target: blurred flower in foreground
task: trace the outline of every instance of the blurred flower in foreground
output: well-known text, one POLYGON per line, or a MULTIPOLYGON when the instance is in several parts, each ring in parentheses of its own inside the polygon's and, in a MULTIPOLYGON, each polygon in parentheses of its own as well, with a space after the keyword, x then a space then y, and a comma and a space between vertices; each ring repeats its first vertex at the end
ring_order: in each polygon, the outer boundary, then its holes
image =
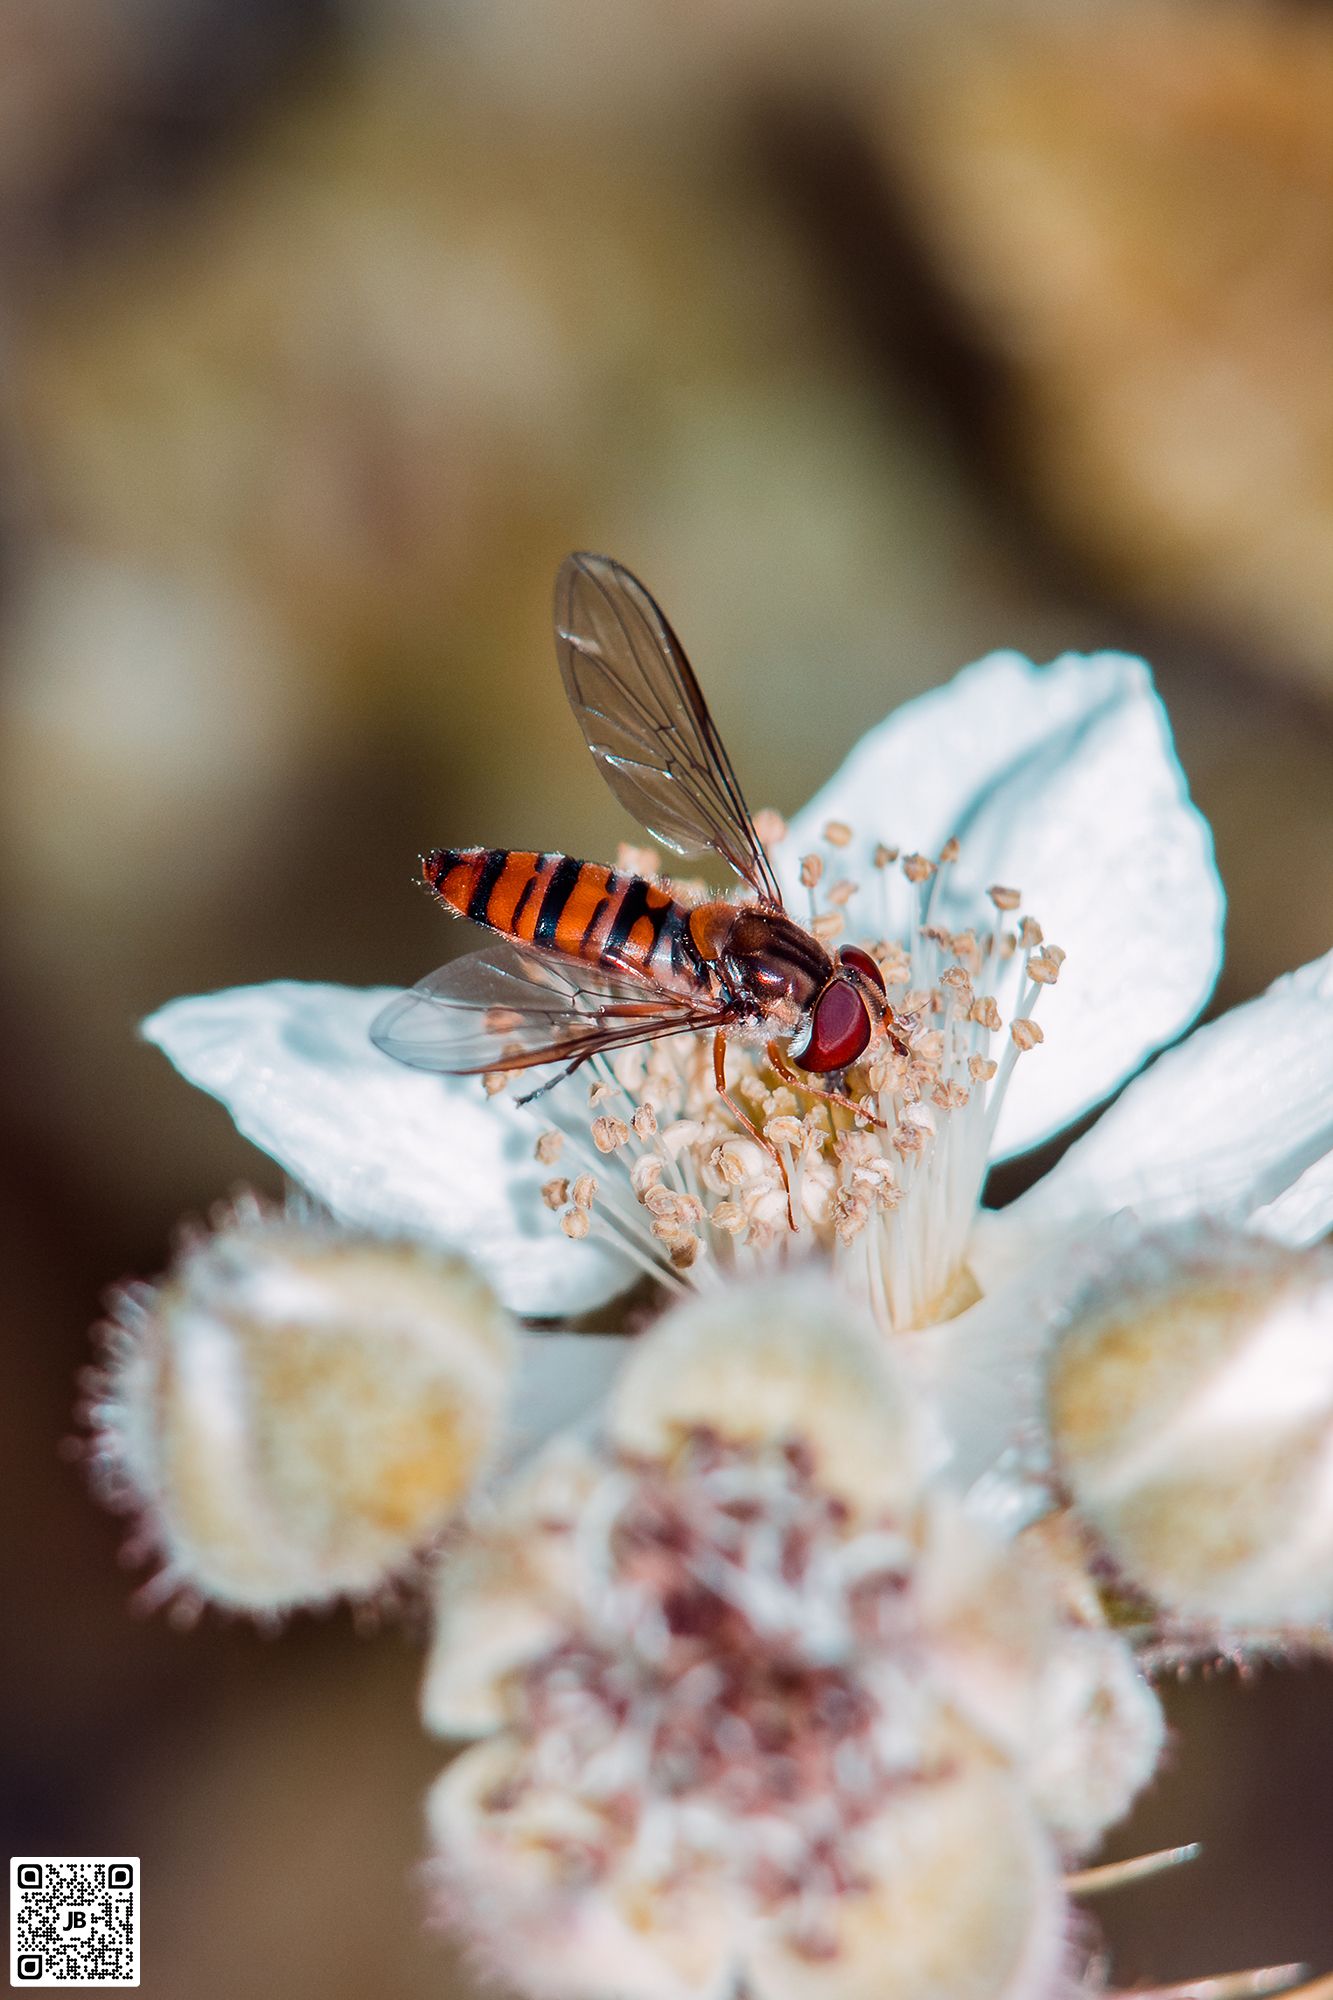
POLYGON ((1064 659, 1043 670, 998 653, 873 730, 774 848, 790 910, 827 938, 857 939, 877 954, 896 1009, 912 1023, 910 1054, 853 1071, 853 1090, 874 1092, 888 1132, 870 1133, 804 1103, 751 1053, 735 1049, 736 1091, 751 1118, 791 1162, 798 1232, 785 1229, 785 1202, 772 1160, 697 1074, 700 1051, 690 1038, 593 1067, 593 1107, 579 1078, 525 1112, 471 1079, 443 1079, 394 1067, 369 1046, 365 1031, 385 994, 283 983, 172 1003, 144 1028, 186 1076, 224 1099, 242 1129, 344 1219, 466 1245, 512 1309, 554 1318, 606 1301, 645 1263, 669 1285, 707 1284, 819 1248, 886 1327, 899 1330, 956 1313, 984 1285, 973 1227, 988 1164, 1034 1145, 1100 1101, 1198 1011, 1218 969, 1221 900, 1204 825, 1188 802, 1163 715, 1142 664, 1113 655, 1064 659), (565 1241, 549 1208, 564 1209, 565 1241))
MULTIPOLYGON (((1166 1731, 1145 1670, 1190 1657, 1188 1603, 1164 1588, 1175 1653, 1105 1562, 1103 1499, 1065 1462, 1073 1494, 1050 1487, 1043 1517, 1018 1530, 996 1469, 962 1494, 939 1476, 940 1414, 874 1329, 826 1281, 807 1274, 738 1285, 671 1311, 633 1346, 596 1429, 552 1441, 507 1485, 478 1502, 437 1583, 436 1634, 422 1697, 426 1722, 442 1736, 477 1740, 439 1778, 428 1802, 439 1907, 489 1972, 542 1999, 684 2000, 689 1995, 971 1996, 980 2000, 1106 1992, 1106 1970, 1066 1899, 1189 1857, 1190 1849, 1061 1877, 1125 1812, 1159 1765, 1166 1731)), ((1314 1492, 1313 1530, 1283 1547, 1270 1502, 1292 1502, 1273 1416, 1301 1405, 1324 1450, 1313 1485, 1327 1489, 1328 1344, 1271 1336, 1286 1314, 1327 1297, 1328 1258, 1217 1236, 1163 1278, 1193 1290, 1193 1312, 1176 1321, 1166 1299, 1136 1349, 1086 1301, 1046 1369, 1058 1448, 1072 1445, 1070 1373, 1090 1351, 1103 1368, 1080 1379, 1093 1429, 1109 1435, 1179 1401, 1181 1349, 1224 1357, 1244 1320, 1259 1339, 1223 1413, 1216 1368, 1198 1398, 1224 1420, 1203 1443, 1227 1467, 1233 1491, 1196 1479, 1158 1529, 1197 1564, 1210 1513, 1219 1547, 1254 1534, 1294 1605, 1327 1591, 1327 1491, 1314 1492), (1136 1374, 1127 1412, 1106 1377, 1118 1360, 1136 1374), (1249 1275, 1261 1325, 1236 1292, 1249 1275), (1166 1342, 1165 1371, 1151 1368, 1152 1337, 1166 1342)), ((1284 1966, 1207 1983, 1219 2000, 1286 1988, 1301 1970, 1284 1966)), ((1244 1657, 1247 1634, 1233 1627, 1221 1648, 1244 1657)), ((1309 1453, 1296 1468, 1302 1503, 1310 1500, 1309 1453)))
MULTIPOLYGON (((489 1965, 530 1993, 624 1996, 729 1993, 739 1977, 752 1994, 1047 1994, 1064 1956, 1067 1916, 1054 1843, 1024 1778, 1044 1723, 1042 1689, 1065 1633, 1044 1575, 926 1488, 925 1438, 908 1387, 874 1330, 811 1278, 732 1290, 674 1313, 637 1346, 614 1392, 598 1445, 557 1441, 480 1522, 472 1547, 442 1575, 440 1630, 425 1689, 426 1719, 443 1734, 495 1733, 453 1763, 430 1800, 443 1904, 489 1965)), ((1160 1728, 1146 1767, 1135 1771, 1114 1805, 1117 1816, 1154 1763, 1160 1728)))
POLYGON ((507 1315, 468 1267, 422 1246, 349 1235, 316 1219, 287 1218, 245 1200, 210 1234, 187 1239, 172 1271, 155 1286, 130 1285, 114 1297, 105 1364, 93 1377, 85 1414, 93 1429, 93 1473, 104 1496, 142 1516, 142 1540, 163 1558, 147 1594, 193 1607, 203 1597, 235 1609, 263 1612, 378 1590, 435 1538, 466 1497, 496 1437, 513 1373, 516 1341, 507 1315))

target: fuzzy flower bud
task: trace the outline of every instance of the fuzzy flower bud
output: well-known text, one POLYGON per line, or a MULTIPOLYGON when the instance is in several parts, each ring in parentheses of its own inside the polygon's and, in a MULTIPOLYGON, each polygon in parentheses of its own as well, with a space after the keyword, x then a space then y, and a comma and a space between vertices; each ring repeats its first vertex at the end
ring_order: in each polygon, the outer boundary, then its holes
POLYGON ((106 1364, 96 1379, 86 1414, 94 1429, 93 1474, 108 1500, 137 1510, 165 1565, 149 1591, 261 1613, 377 1589, 437 1535, 469 1491, 496 1434, 512 1371, 515 1341, 506 1315, 469 1267, 414 1245, 342 1234, 330 1224, 267 1215, 245 1202, 212 1233, 187 1244, 170 1273, 154 1286, 129 1287, 114 1301, 106 1364))
POLYGON ((1091 1288, 1075 1311, 1050 1365, 1046 1396, 1060 1471, 1080 1513, 1130 1583, 1178 1618, 1220 1621, 1232 1628, 1309 1625, 1333 1617, 1333 1256, 1302 1252, 1219 1232, 1200 1239, 1158 1238, 1091 1288))

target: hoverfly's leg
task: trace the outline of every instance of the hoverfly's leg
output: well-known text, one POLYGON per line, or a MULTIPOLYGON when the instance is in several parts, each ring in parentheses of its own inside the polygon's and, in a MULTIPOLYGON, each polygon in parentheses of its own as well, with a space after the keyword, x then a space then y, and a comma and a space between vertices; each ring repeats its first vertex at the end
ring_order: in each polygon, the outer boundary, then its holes
POLYGON ((778 1147, 757 1129, 727 1089, 725 1071, 726 1035, 724 1030, 718 1029, 714 1035, 713 1050, 713 1064, 716 1089, 723 1101, 745 1129, 772 1157, 781 1175, 786 1197, 789 1228, 795 1233, 797 1227, 793 1212, 790 1181, 786 1164, 778 1147))
POLYGON ((587 1055, 580 1055, 537 1088, 514 1100, 515 1104, 520 1107, 529 1105, 566 1080, 588 1059, 587 1055))
POLYGON ((908 1057, 911 1052, 910 1042, 898 1026, 898 1019, 891 1006, 886 1006, 882 1016, 881 1025, 887 1037, 901 1056, 908 1057))
POLYGON ((766 1047, 767 1057, 774 1068, 785 1081, 808 1096, 845 1108, 877 1129, 887 1129, 885 1121, 869 1110, 864 1102, 860 1102, 843 1093, 826 1090, 816 1085, 789 1063, 776 1041, 770 1041, 766 1047))

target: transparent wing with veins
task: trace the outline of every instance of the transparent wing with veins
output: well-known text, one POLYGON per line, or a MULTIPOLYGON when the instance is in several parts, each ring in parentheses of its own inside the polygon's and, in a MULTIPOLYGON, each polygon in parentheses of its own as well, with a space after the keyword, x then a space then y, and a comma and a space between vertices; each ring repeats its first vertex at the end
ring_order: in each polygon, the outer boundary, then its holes
POLYGON ((763 902, 781 910, 782 894, 729 760, 683 648, 654 598, 630 572, 608 557, 580 552, 565 559, 557 578, 555 601, 556 646, 567 694, 592 753, 615 795, 653 836, 680 855, 716 852, 763 902))
POLYGON ((558 1062, 574 1067, 597 1053, 672 1034, 717 1027, 731 1017, 722 1004, 682 999, 662 991, 652 980, 559 959, 502 941, 445 965, 390 1002, 371 1024, 371 1041, 388 1055, 413 1067, 448 1074, 471 1074, 522 1069, 558 1062))

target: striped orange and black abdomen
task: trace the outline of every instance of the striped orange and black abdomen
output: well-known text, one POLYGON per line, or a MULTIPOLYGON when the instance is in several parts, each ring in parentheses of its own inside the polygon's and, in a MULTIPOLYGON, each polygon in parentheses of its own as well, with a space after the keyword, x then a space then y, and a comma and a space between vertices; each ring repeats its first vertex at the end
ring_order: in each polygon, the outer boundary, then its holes
POLYGON ((707 990, 707 979, 688 927, 688 910, 655 884, 637 876, 562 855, 513 850, 477 848, 462 850, 439 849, 423 859, 423 878, 434 894, 452 910, 509 938, 574 959, 643 975, 677 993, 693 995, 707 990))

